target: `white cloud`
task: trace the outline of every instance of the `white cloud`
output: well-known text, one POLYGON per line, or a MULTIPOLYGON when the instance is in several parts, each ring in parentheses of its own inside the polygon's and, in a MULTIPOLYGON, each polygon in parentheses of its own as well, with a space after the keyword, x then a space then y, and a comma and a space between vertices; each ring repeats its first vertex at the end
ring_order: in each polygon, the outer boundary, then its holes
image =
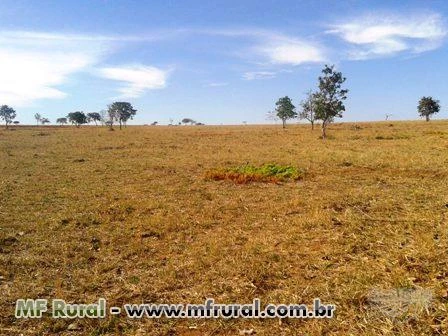
POLYGON ((242 75, 243 79, 248 80, 268 79, 273 78, 276 76, 277 72, 271 71, 255 71, 251 72, 247 72, 242 75))
POLYGON ((268 57, 271 63, 289 65, 299 65, 305 63, 310 63, 323 62, 325 59, 323 49, 311 43, 298 40, 281 38, 272 40, 263 45, 258 46, 256 49, 261 53, 268 57))
POLYGON ((263 57, 263 62, 267 60, 270 64, 295 65, 299 65, 305 63, 318 63, 326 60, 325 49, 320 45, 314 42, 308 41, 304 39, 275 32, 269 30, 248 28, 246 29, 219 29, 197 30, 191 30, 192 33, 225 37, 247 39, 245 42, 250 47, 242 50, 239 54, 244 57, 257 58, 263 57))
POLYGON ((123 82, 124 86, 119 89, 120 97, 125 98, 132 98, 139 97, 148 90, 166 88, 166 80, 169 72, 152 66, 136 65, 129 65, 131 66, 113 67, 100 68, 99 75, 105 78, 123 82))
POLYGON ((338 35, 347 42, 356 47, 349 53, 350 58, 355 59, 365 59, 384 56, 392 56, 402 52, 419 53, 439 48, 447 34, 447 30, 441 15, 432 13, 426 14, 403 16, 370 15, 334 26, 327 33, 338 35))
MULTIPOLYGON (((105 55, 109 54, 116 43, 121 42, 148 42, 161 38, 149 35, 141 36, 114 36, 62 34, 43 32, 17 31, 0 31, 0 104, 7 104, 15 106, 24 106, 33 104, 38 99, 60 99, 66 97, 67 93, 62 90, 61 86, 69 81, 74 75, 84 71, 91 72, 93 67, 98 65, 105 55)), ((129 83, 119 91, 123 96, 136 97, 148 89, 161 88, 165 86, 166 78, 166 72, 152 67, 138 66, 140 67, 124 67, 104 68, 99 71, 103 77, 129 83)))
POLYGON ((71 74, 84 70, 98 60, 106 49, 105 44, 99 41, 94 42, 85 36, 54 34, 43 34, 28 32, 0 32, 0 103, 16 106, 30 105, 37 99, 53 99, 64 98, 67 94, 57 87, 66 82, 71 74))

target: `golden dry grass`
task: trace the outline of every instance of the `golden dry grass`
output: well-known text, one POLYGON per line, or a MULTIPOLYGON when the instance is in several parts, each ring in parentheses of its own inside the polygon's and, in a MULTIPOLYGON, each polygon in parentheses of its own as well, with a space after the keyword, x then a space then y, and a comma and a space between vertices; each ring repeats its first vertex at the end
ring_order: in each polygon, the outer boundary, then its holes
POLYGON ((17 128, 13 131, 0 130, 0 181, 0 335, 234 335, 251 328, 259 335, 435 335, 447 333, 448 283, 448 121, 414 122, 334 124, 329 131, 332 139, 319 140, 319 130, 311 132, 308 126, 290 126, 285 132, 278 126, 129 127, 120 132, 98 127, 17 128), (101 320, 77 320, 79 331, 67 331, 70 320, 16 320, 13 314, 17 298, 59 298, 78 303, 95 302, 100 297, 106 298, 109 305, 146 302, 165 303, 202 303, 207 296, 219 303, 247 303, 257 296, 265 303, 311 303, 316 296, 324 302, 336 304, 336 318, 329 320, 172 320, 168 319, 131 321, 125 318, 101 320), (304 179, 279 185, 270 183, 237 184, 227 181, 211 181, 204 178, 204 172, 217 167, 232 167, 247 163, 261 165, 270 162, 298 167, 307 171, 304 179), (369 292, 404 288, 422 288, 433 293, 429 308, 398 318, 383 315, 369 302, 369 292))

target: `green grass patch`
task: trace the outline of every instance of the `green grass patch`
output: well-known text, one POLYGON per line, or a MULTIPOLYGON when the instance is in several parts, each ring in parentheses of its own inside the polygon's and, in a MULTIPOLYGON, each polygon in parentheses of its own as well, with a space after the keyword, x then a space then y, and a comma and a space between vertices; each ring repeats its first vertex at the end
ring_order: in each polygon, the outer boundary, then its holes
POLYGON ((211 170, 206 173, 206 178, 212 180, 230 180, 239 184, 244 184, 252 182, 266 182, 275 183, 302 179, 304 175, 304 171, 296 167, 289 165, 285 166, 269 163, 261 166, 245 165, 228 168, 220 168, 211 170))

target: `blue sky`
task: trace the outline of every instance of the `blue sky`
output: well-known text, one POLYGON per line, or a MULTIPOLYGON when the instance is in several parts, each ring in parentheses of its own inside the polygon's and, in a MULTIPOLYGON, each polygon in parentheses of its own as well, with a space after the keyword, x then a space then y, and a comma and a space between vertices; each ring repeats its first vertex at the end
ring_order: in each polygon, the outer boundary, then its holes
POLYGON ((444 1, 280 1, 227 0, 223 1, 130 1, 107 0, 47 1, 1 0, 0 5, 0 104, 8 104, 15 108, 22 123, 34 123, 33 115, 38 112, 52 121, 75 110, 90 112, 102 110, 115 100, 131 102, 139 111, 133 123, 149 123, 156 120, 165 125, 171 119, 178 121, 186 117, 209 124, 266 123, 266 112, 275 108, 275 101, 282 96, 289 95, 297 107, 307 90, 316 88, 318 76, 324 64, 334 64, 347 78, 346 86, 350 90, 343 121, 385 120, 385 114, 392 114, 391 119, 417 119, 416 106, 420 96, 431 95, 441 101, 442 110, 438 118, 448 118, 447 62, 448 4, 444 1))

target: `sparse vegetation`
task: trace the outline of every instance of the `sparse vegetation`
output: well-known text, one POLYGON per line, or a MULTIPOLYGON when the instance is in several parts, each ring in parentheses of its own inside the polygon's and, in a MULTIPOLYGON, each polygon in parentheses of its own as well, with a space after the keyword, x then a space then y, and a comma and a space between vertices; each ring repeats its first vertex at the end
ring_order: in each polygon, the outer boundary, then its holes
POLYGON ((275 164, 266 164, 259 166, 255 166, 247 164, 245 165, 229 168, 222 168, 210 170, 206 174, 206 179, 219 180, 229 180, 241 184, 252 182, 270 182, 274 183, 292 180, 297 180, 303 178, 304 174, 302 170, 292 166, 283 166, 275 164))
POLYGON ((36 119, 36 123, 38 126, 40 122, 42 118, 42 116, 38 113, 36 113, 34 116, 35 121, 36 119))
POLYGON ((280 132, 276 126, 132 127, 132 132, 109 132, 105 129, 85 127, 76 130, 66 127, 47 127, 44 136, 37 136, 34 127, 21 126, 11 133, 0 129, 0 162, 2 170, 0 241, 0 307, 0 332, 9 335, 78 335, 111 334, 139 335, 198 334, 234 335, 248 329, 257 335, 442 335, 446 328, 448 223, 446 145, 448 121, 397 122, 390 128, 388 123, 347 123, 333 125, 334 141, 322 142, 308 130, 308 125, 291 125, 288 132, 280 132), (256 296, 264 303, 311 303, 315 297, 336 305, 336 318, 329 320, 218 319, 194 320, 147 319, 133 321, 124 317, 96 320, 14 319, 13 301, 25 297, 60 298, 70 302, 93 302, 104 296, 111 306, 126 303, 202 303, 205 297, 212 297, 219 303, 250 303, 256 296), (204 173, 222 167, 244 174, 261 170, 292 173, 288 165, 304 176, 299 182, 237 184, 204 179, 204 173), (272 167, 264 169, 266 162, 276 162, 272 167))

